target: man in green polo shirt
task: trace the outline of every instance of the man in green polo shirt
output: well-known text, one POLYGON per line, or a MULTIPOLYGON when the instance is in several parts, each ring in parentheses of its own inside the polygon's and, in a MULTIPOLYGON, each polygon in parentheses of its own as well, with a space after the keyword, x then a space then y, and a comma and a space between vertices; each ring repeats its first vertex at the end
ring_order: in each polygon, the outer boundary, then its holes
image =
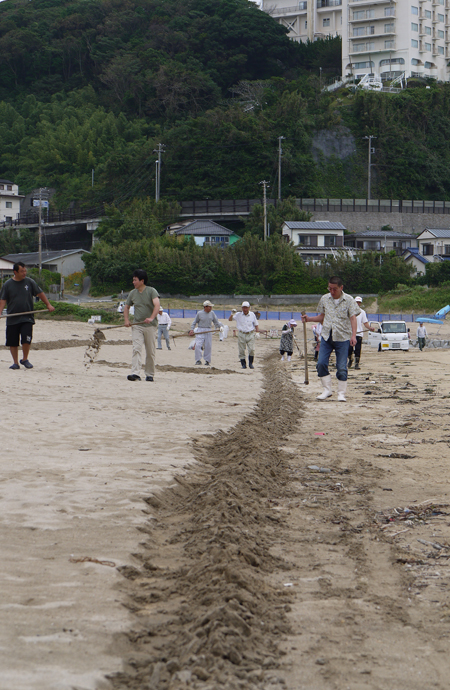
POLYGON ((142 347, 145 346, 146 358, 145 367, 146 381, 154 381, 155 366, 157 317, 160 306, 159 295, 155 288, 147 286, 148 278, 147 273, 141 269, 136 269, 133 274, 133 284, 134 288, 129 294, 124 309, 124 316, 125 326, 132 327, 132 373, 126 377, 131 381, 140 381, 142 347), (130 306, 134 306, 134 319, 135 323, 144 322, 134 326, 129 320, 130 306))

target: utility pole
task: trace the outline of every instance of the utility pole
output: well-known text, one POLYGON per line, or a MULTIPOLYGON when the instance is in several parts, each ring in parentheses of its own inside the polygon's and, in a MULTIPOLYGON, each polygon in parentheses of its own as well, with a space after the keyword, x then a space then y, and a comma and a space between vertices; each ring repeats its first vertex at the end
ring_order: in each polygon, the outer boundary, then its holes
POLYGON ((281 143, 284 138, 285 140, 285 137, 281 136, 279 137, 278 138, 279 145, 278 156, 278 200, 281 200, 281 166, 282 148, 281 143))
POLYGON ((268 240, 267 239, 267 206, 266 189, 268 186, 268 182, 264 180, 264 181, 260 182, 261 185, 263 185, 263 208, 264 230, 264 241, 268 240))
POLYGON ((165 145, 159 143, 158 148, 152 151, 158 154, 158 158, 156 162, 156 170, 155 193, 155 200, 158 202, 160 199, 160 184, 161 162, 161 157, 165 149, 165 145))
POLYGON ((39 188, 39 196, 38 205, 39 209, 38 214, 38 244, 39 266, 39 276, 41 275, 42 267, 42 204, 44 200, 47 201, 48 194, 46 188, 39 188))
POLYGON ((368 140, 368 197, 367 197, 369 201, 371 198, 371 157, 372 153, 375 153, 375 149, 372 149, 372 139, 376 139, 378 138, 372 135, 368 135, 370 136, 365 136, 364 139, 368 140))

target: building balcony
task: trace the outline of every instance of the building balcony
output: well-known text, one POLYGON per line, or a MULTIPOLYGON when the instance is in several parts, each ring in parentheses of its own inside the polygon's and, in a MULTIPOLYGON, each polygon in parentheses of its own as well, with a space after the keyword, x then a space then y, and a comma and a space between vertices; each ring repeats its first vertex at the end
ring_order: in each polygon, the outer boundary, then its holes
POLYGON ((299 3, 299 5, 289 7, 277 8, 272 8, 269 13, 272 17, 277 16, 298 15, 301 11, 306 11, 306 3, 299 3), (305 5, 304 9, 300 8, 303 4, 305 5))
POLYGON ((317 9, 324 8, 334 7, 343 5, 342 4, 342 0, 317 0, 317 9))
MULTIPOLYGON (((349 5, 350 8, 354 8, 359 7, 366 5, 386 5, 386 0, 350 0, 349 5)), ((394 3, 398 0, 389 0, 393 3, 394 3)), ((428 0, 419 0, 419 2, 422 1, 424 2, 428 0)))

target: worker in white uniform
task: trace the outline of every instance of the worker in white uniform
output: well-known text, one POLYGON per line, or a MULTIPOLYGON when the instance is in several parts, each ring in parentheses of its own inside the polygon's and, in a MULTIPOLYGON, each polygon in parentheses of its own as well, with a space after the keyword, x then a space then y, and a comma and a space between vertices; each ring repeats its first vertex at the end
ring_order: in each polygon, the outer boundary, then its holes
POLYGON ((253 370, 255 333, 259 332, 258 321, 254 313, 250 311, 250 305, 248 301, 244 301, 241 306, 242 310, 241 313, 233 310, 228 320, 231 321, 235 319, 238 331, 238 338, 239 358, 243 369, 247 369, 246 360, 246 347, 248 350, 248 360, 249 368, 253 370))
POLYGON ((161 340, 163 335, 166 343, 166 345, 168 350, 171 350, 170 345, 169 330, 171 326, 171 321, 170 317, 168 313, 163 311, 163 307, 161 305, 157 317, 158 322, 157 337, 157 349, 162 350, 161 340))
POLYGON ((190 336, 195 335, 196 340, 195 345, 195 365, 202 365, 202 348, 205 362, 205 366, 211 364, 212 344, 212 333, 206 331, 212 331, 214 326, 219 329, 224 328, 218 320, 212 308, 214 305, 207 299, 203 304, 203 310, 199 311, 191 325, 190 336))
POLYGON ((355 347, 349 345, 348 360, 348 368, 351 368, 353 363, 353 351, 355 355, 355 369, 360 369, 360 363, 362 343, 364 331, 364 327, 368 330, 373 332, 377 329, 371 327, 368 321, 367 315, 364 309, 362 309, 362 298, 358 296, 354 299, 360 309, 360 313, 356 317, 357 324, 356 331, 356 343, 355 347))

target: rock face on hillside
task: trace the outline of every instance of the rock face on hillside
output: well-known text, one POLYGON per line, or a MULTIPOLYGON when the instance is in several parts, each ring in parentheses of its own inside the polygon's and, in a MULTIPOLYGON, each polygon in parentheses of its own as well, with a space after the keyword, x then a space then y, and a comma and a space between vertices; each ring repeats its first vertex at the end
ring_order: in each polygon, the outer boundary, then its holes
POLYGON ((329 158, 333 156, 343 161, 356 152, 356 145, 355 138, 347 127, 341 126, 334 130, 323 130, 316 132, 312 139, 312 155, 315 161, 319 162, 322 153, 324 158, 329 158))

